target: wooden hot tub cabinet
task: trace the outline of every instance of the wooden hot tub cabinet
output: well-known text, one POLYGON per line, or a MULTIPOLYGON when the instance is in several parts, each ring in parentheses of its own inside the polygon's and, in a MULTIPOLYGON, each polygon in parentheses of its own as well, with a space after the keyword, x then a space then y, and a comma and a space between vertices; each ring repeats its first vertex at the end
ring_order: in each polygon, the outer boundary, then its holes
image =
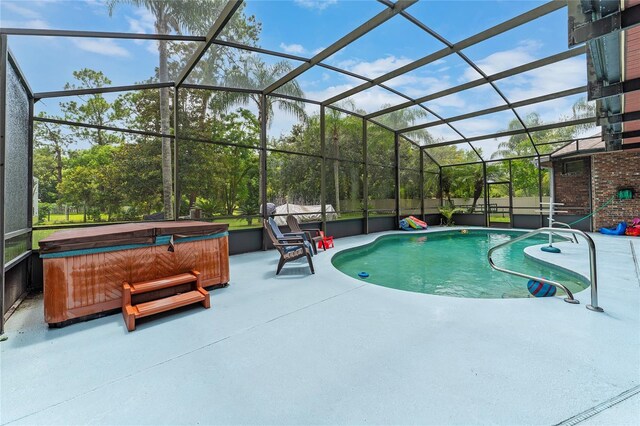
POLYGON ((80 320, 120 311, 122 304, 122 282, 140 282, 184 273, 196 270, 200 272, 203 287, 227 284, 229 279, 228 240, 228 224, 191 221, 177 222, 155 222, 102 226, 76 230, 59 231, 40 241, 40 255, 43 259, 45 321, 51 326, 62 326, 80 320))

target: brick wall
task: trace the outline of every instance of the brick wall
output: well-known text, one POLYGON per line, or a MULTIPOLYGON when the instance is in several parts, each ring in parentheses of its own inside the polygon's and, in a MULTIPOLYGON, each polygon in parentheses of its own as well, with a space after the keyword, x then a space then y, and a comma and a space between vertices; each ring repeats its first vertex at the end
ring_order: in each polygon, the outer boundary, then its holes
MULTIPOLYGON (((635 27, 625 31, 625 80, 640 78, 640 27, 635 27)), ((624 111, 629 112, 640 110, 640 95, 638 91, 625 94, 624 99, 625 100, 624 111)), ((640 121, 625 122, 622 129, 626 132, 640 130, 640 121)), ((640 0, 627 0, 625 4, 626 8, 640 4, 640 0)), ((628 144, 640 142, 640 137, 625 139, 624 143, 628 144)))
POLYGON ((560 210, 567 210, 570 214, 585 215, 590 213, 589 203, 590 205, 590 173, 591 165, 589 157, 568 160, 553 161, 554 179, 555 202, 566 204, 557 208, 560 210), (582 170, 578 172, 563 173, 565 163, 577 161, 582 162, 582 170))
POLYGON ((594 216, 594 229, 613 226, 622 221, 629 221, 635 217, 640 217, 640 150, 632 151, 616 151, 598 154, 591 157, 592 181, 593 196, 592 201, 594 210, 603 204, 612 196, 617 194, 617 190, 621 187, 632 187, 635 192, 633 200, 620 200, 616 199, 607 207, 594 216))

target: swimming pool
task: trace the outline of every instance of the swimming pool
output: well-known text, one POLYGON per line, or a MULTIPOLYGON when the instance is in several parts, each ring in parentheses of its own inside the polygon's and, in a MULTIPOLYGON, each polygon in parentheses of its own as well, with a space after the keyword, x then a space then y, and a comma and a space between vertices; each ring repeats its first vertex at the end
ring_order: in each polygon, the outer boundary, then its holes
MULTIPOLYGON (((517 231, 469 230, 465 233, 456 230, 415 234, 394 234, 381 237, 366 245, 338 252, 332 259, 332 264, 340 271, 352 277, 374 284, 397 289, 430 294, 470 298, 521 298, 532 297, 527 290, 527 280, 493 270, 487 262, 488 248, 523 234, 517 231), (364 279, 357 275, 364 271, 370 275, 364 279)), ((562 270, 538 263, 526 257, 523 251, 525 247, 548 242, 548 236, 540 235, 497 250, 492 256, 497 265, 521 272, 554 280, 566 285, 569 290, 576 293, 588 287, 588 282, 562 270)), ((558 289, 558 296, 565 296, 562 291, 558 289)))

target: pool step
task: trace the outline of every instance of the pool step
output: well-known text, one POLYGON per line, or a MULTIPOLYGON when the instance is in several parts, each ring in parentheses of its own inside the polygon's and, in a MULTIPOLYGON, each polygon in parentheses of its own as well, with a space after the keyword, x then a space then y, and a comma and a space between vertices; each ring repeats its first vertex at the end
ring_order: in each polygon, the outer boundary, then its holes
POLYGON ((142 282, 130 284, 124 281, 123 287, 122 312, 128 331, 133 331, 135 328, 135 323, 136 319, 152 315, 185 306, 196 303, 201 303, 206 308, 210 308, 210 296, 208 292, 202 288, 200 280, 200 273, 196 271, 142 282), (146 302, 136 304, 132 304, 131 296, 137 294, 145 293, 177 286, 193 282, 194 290, 169 296, 146 302))

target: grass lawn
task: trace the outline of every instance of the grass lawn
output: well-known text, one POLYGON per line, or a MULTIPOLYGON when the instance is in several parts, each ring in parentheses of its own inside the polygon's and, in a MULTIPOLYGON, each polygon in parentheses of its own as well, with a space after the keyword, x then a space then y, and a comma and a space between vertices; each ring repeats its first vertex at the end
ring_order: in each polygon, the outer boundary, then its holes
MULTIPOLYGON (((79 215, 81 219, 80 222, 83 226, 73 227, 62 227, 50 229, 39 229, 35 228, 33 231, 33 239, 32 248, 35 249, 39 248, 38 243, 40 240, 59 230, 64 230, 77 229, 82 227, 95 225, 92 223, 86 223, 82 222, 82 215, 79 215)), ((220 222, 229 224, 229 230, 250 229, 260 227, 262 226, 259 218, 252 220, 252 225, 249 226, 246 219, 226 219, 220 220, 220 222)), ((51 221, 44 224, 38 224, 43 226, 51 225, 51 221)))
MULTIPOLYGON (((38 223, 38 225, 45 226, 57 225, 61 224, 84 223, 84 214, 80 213, 69 214, 67 221, 67 216, 64 214, 53 214, 49 215, 47 219, 43 222, 38 223)), ((101 220, 107 221, 108 217, 107 215, 101 215, 101 220)))
MULTIPOLYGON (((38 242, 42 239, 59 230, 64 230, 77 229, 86 226, 93 226, 94 223, 87 223, 83 222, 83 214, 76 214, 70 215, 70 220, 81 226, 76 227, 58 226, 62 224, 53 220, 61 221, 67 224, 71 224, 64 219, 66 219, 65 215, 51 215, 51 222, 40 223, 36 226, 52 226, 52 228, 46 229, 42 229, 34 228, 33 233, 32 249, 39 249, 38 242)), ((262 226, 260 218, 254 218, 250 226, 246 219, 239 218, 235 219, 230 219, 220 219, 216 221, 229 224, 229 230, 238 230, 258 228, 262 226)), ((362 218, 362 213, 343 213, 338 220, 344 220, 349 219, 362 218)), ((371 214, 371 216, 388 216, 388 214, 371 214)))
POLYGON ((490 222, 499 223, 510 223, 510 219, 509 216, 495 215, 490 215, 490 222))

